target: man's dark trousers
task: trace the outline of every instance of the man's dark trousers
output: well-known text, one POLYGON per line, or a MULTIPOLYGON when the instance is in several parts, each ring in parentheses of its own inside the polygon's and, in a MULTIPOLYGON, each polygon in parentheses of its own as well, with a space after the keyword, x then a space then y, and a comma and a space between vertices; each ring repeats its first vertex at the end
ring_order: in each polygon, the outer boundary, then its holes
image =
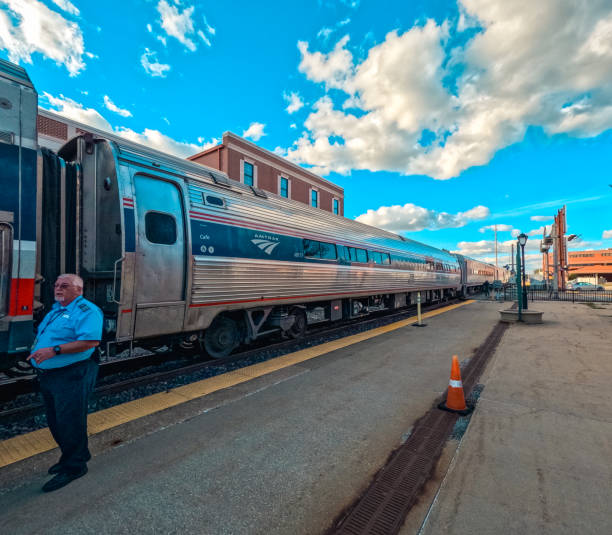
POLYGON ((91 456, 88 448, 87 425, 87 408, 90 395, 94 388, 98 370, 98 365, 92 358, 63 368, 38 371, 38 378, 41 392, 44 401, 49 428, 62 453, 59 463, 62 471, 76 473, 83 469, 91 456))

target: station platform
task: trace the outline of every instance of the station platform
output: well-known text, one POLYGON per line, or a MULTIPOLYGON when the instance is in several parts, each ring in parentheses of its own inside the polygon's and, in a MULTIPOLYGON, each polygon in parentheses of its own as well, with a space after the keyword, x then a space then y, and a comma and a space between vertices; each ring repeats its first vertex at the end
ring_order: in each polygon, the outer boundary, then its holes
MULTIPOLYGON (((426 328, 416 329, 406 322, 349 343, 332 345, 312 358, 286 358, 287 365, 265 374, 242 372, 247 378, 221 388, 104 429, 91 437, 92 459, 86 476, 55 492, 44 495, 39 489, 47 479, 46 469, 58 459, 57 450, 44 452, 0 468, 0 532, 5 533, 87 533, 310 534, 326 532, 335 518, 361 494, 395 448, 409 435, 412 427, 447 387, 452 354, 468 359, 498 323, 500 303, 480 301, 429 313, 426 328)), ((409 514, 401 533, 611 533, 612 421, 608 408, 612 368, 610 353, 611 307, 560 303, 537 303, 537 308, 544 311, 544 325, 510 325, 480 382, 485 386, 463 439, 450 441, 417 507, 409 514)))

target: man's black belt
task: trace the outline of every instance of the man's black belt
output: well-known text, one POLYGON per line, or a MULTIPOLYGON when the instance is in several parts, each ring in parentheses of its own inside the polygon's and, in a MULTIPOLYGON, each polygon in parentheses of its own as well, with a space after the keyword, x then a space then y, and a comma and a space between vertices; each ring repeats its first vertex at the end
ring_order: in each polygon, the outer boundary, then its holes
POLYGON ((38 375, 44 375, 49 373, 56 372, 64 371, 70 369, 75 368, 88 362, 91 361, 97 362, 93 355, 88 358, 65 366, 47 369, 43 369, 36 367, 34 369, 38 375))

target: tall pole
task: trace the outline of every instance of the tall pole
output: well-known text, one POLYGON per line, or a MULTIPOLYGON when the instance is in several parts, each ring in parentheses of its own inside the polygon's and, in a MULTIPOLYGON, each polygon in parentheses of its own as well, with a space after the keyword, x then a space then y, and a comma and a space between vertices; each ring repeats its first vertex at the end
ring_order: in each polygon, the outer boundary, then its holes
POLYGON ((559 243, 558 226, 555 217, 555 223, 552 228, 553 246, 553 287, 555 291, 559 291, 559 279, 558 275, 559 269, 559 243))
POLYGON ((514 261, 515 263, 514 254, 514 244, 511 244, 511 271, 514 271, 514 261))
POLYGON ((522 314, 523 304, 522 306, 523 299, 523 295, 521 281, 521 269, 520 250, 517 245, 516 258, 516 267, 517 265, 516 274, 516 285, 517 293, 518 315, 518 320, 522 322, 522 314))
POLYGON ((497 231, 497 225, 494 225, 495 241, 495 262, 496 270, 498 267, 498 250, 497 231))
POLYGON ((526 311, 528 309, 527 288, 526 290, 525 257, 524 246, 525 245, 521 244, 522 262, 522 284, 523 302, 523 306, 526 311))

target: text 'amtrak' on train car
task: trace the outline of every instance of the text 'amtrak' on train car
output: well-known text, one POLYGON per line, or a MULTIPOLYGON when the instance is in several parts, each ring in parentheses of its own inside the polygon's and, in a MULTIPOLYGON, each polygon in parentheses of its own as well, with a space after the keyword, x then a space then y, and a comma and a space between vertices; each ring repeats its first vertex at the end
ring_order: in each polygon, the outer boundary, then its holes
POLYGON ((1 274, 0 285, 0 370, 11 367, 30 350, 34 321, 53 305, 53 283, 58 274, 76 271, 84 280, 84 296, 104 310, 104 349, 109 352, 136 344, 142 347, 178 344, 185 348, 205 346, 209 354, 217 358, 228 354, 237 346, 274 331, 299 338, 309 324, 362 316, 374 311, 399 308, 415 302, 418 291, 426 302, 469 293, 485 281, 502 278, 494 266, 462 257, 233 181, 219 171, 170 156, 83 125, 83 130, 94 132, 71 139, 56 153, 36 147, 37 95, 24 70, 7 62, 0 62, 0 92, 0 122, 9 134, 0 143, 3 195, 0 199, 1 274))

